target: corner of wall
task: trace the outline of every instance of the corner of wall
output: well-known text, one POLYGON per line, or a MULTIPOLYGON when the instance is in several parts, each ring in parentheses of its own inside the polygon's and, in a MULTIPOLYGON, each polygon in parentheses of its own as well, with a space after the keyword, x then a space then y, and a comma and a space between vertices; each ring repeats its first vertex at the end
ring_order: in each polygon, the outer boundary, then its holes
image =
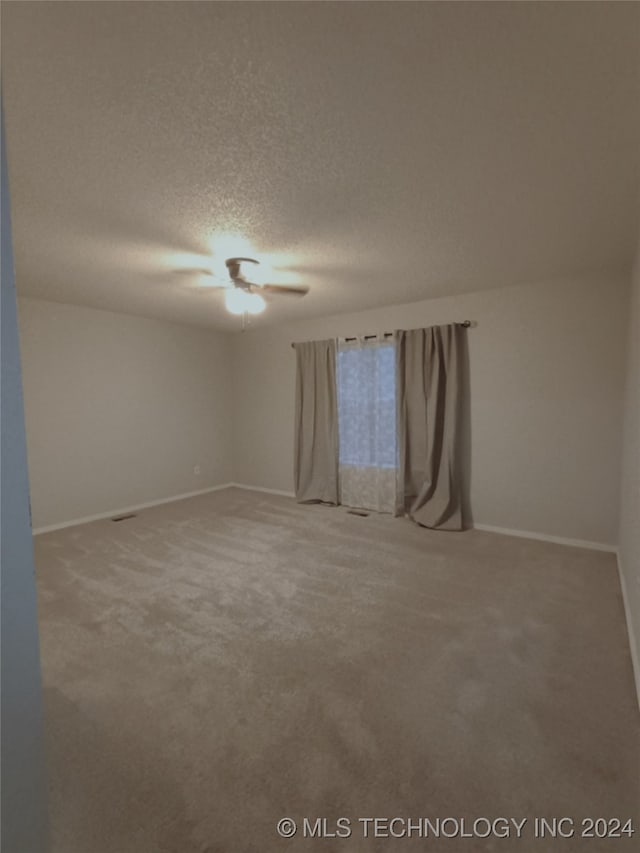
POLYGON ((639 705, 640 707, 640 237, 631 282, 627 355, 627 366, 621 466, 620 516, 618 561, 621 587, 623 596, 639 705))

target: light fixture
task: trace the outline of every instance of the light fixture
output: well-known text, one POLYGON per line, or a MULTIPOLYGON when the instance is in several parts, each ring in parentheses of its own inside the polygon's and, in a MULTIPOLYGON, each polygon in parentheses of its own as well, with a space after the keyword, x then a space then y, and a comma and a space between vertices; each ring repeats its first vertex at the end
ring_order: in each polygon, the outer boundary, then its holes
POLYGON ((249 314, 261 314, 267 306, 267 304, 264 300, 264 296, 260 296, 260 293, 250 293, 248 294, 251 305, 249 309, 249 314))
POLYGON ((226 291, 225 296, 225 304, 228 311, 233 314, 240 315, 245 313, 254 314, 258 314, 265 310, 266 304, 264 298, 259 294, 250 292, 240 288, 234 288, 226 291))
POLYGON ((248 309, 248 313, 255 314, 260 314, 265 310, 266 304, 265 300, 260 294, 253 292, 247 294, 247 301, 249 305, 248 309))

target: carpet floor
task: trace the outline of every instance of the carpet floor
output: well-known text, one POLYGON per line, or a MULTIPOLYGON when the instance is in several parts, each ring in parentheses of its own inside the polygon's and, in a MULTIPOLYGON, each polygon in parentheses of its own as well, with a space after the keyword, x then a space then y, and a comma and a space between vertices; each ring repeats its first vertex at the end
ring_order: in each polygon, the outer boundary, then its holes
POLYGON ((594 851, 637 849, 640 832, 640 725, 615 558, 609 554, 475 531, 460 534, 429 531, 390 516, 357 517, 337 508, 297 505, 287 498, 231 489, 144 510, 131 520, 93 522, 35 538, 48 756, 53 853, 255 853, 322 850, 345 851, 594 851), (596 831, 617 834, 615 819, 634 820, 635 838, 583 838, 587 818, 605 818, 596 831), (574 837, 542 840, 535 818, 572 818, 574 837), (279 836, 275 826, 284 816, 296 820, 297 832, 291 839, 279 836), (526 820, 518 835, 514 824, 486 823, 500 818, 526 820))

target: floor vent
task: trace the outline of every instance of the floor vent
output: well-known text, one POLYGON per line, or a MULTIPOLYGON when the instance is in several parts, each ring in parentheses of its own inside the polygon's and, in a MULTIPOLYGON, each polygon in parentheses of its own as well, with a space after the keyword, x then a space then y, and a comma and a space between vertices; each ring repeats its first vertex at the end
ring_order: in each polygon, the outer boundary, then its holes
POLYGON ((356 510, 347 510, 348 514, 350 514, 362 517, 368 517, 369 513, 364 511, 356 510))
POLYGON ((114 517, 111 520, 114 522, 118 522, 130 519, 137 517, 138 516, 134 513, 129 513, 131 514, 126 514, 114 517))

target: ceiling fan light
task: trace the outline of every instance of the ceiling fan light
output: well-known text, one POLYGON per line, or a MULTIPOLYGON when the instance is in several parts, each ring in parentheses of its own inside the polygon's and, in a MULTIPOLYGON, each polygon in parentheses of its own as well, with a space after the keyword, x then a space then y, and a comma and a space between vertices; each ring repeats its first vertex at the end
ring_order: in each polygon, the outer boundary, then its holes
POLYGON ((247 311, 251 314, 261 314, 265 309, 266 303, 263 297, 257 293, 249 293, 245 294, 246 298, 247 311))
POLYGON ((240 315, 245 313, 254 314, 262 313, 266 307, 266 303, 264 299, 260 294, 248 292, 240 288, 229 289, 225 294, 225 304, 228 311, 233 314, 240 315))
POLYGON ((248 295, 241 289, 234 288, 226 291, 225 296, 225 304, 228 311, 233 314, 240 315, 244 313, 248 310, 246 300, 248 295))

